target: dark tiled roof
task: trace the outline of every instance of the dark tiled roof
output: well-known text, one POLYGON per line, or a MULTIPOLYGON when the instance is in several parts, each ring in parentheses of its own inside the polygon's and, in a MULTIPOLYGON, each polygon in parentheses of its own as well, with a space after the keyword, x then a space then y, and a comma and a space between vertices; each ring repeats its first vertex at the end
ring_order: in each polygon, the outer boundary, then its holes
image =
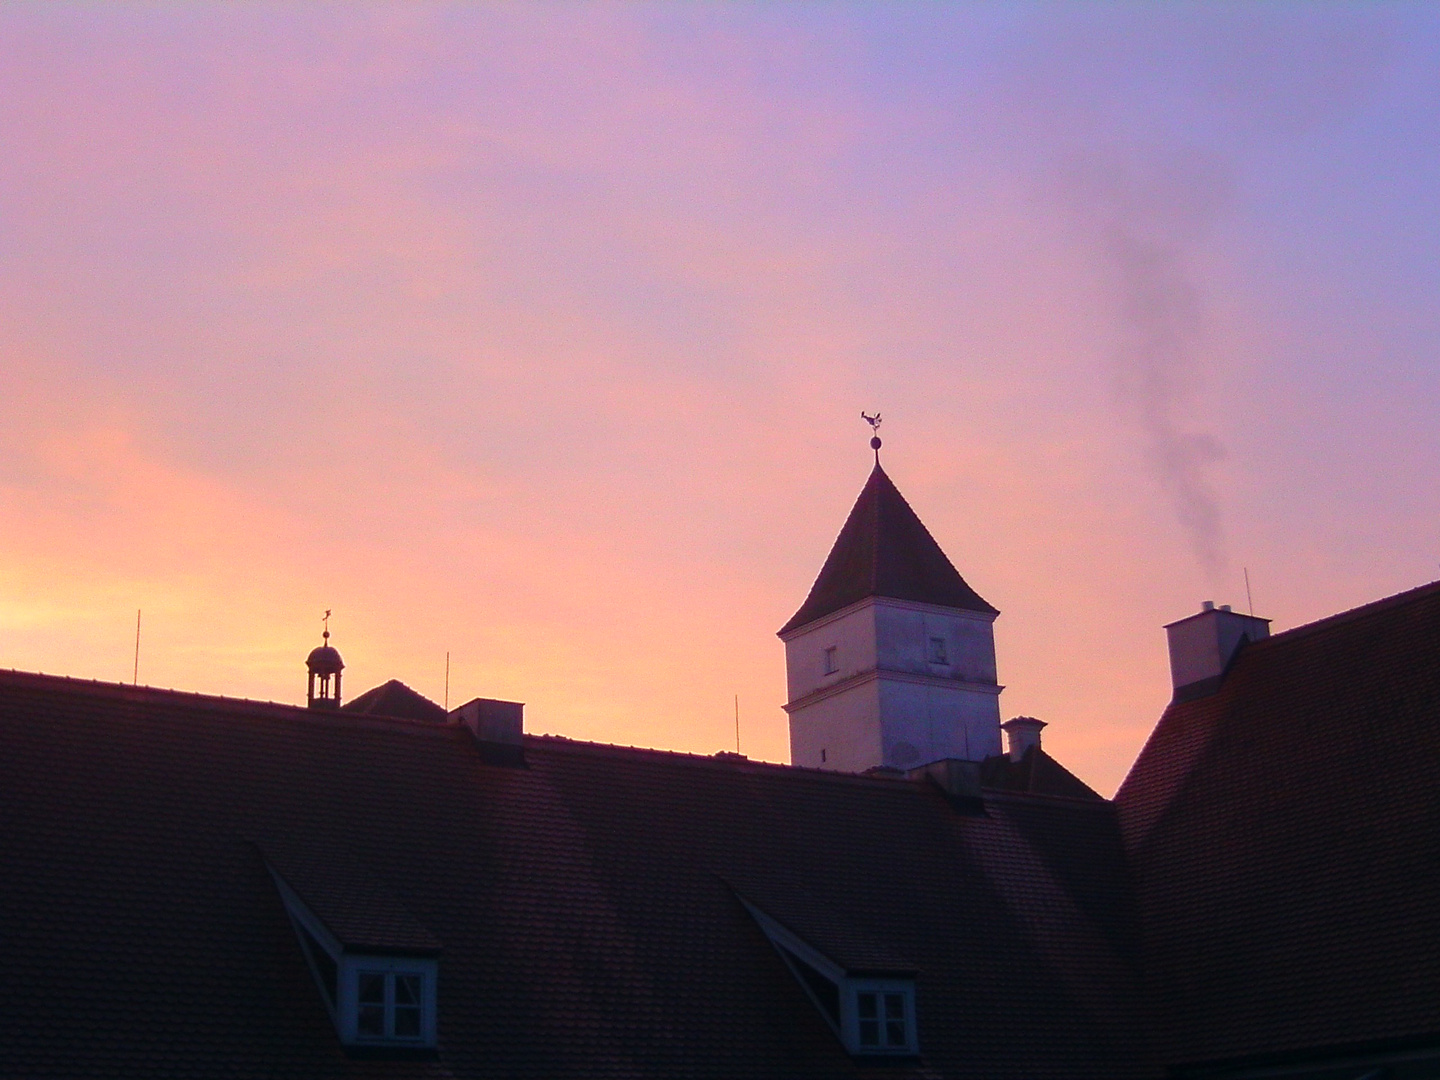
POLYGON ((346 711, 381 716, 435 722, 445 722, 448 716, 443 707, 413 690, 398 680, 392 679, 360 695, 341 707, 346 711))
POLYGON ((804 604, 780 631, 781 635, 868 597, 877 596, 914 601, 992 614, 999 613, 967 584, 893 483, 877 463, 843 526, 804 604))
POLYGON ((0 983, 0 1071, 19 1076, 270 1077, 448 1076, 467 1077, 1116 1077, 1148 1075, 1138 1039, 1123 855, 1112 805, 990 792, 983 813, 958 813, 933 785, 529 737, 524 768, 486 765, 466 728, 0 673, 0 915, 7 975, 0 983), (341 1052, 266 865, 267 857, 311 897, 360 878, 366 934, 420 934, 440 947, 439 1061, 355 1061, 341 1052), (740 902, 737 891, 843 956, 916 969, 921 1061, 880 1067, 849 1059, 740 902))
POLYGON ((981 783, 986 788, 1039 795, 1103 801, 1102 797, 1042 749, 1037 746, 1027 750, 1020 761, 1012 761, 1008 754, 992 757, 983 762, 981 768, 981 783))
POLYGON ((287 830, 283 836, 267 836, 257 842, 260 852, 271 871, 279 875, 348 951, 401 955, 432 955, 442 951, 439 942, 396 898, 373 871, 366 869, 343 842, 330 837, 316 845, 302 832, 287 830))
POLYGON ((1432 585, 1243 647, 1216 694, 1170 706, 1116 797, 1141 905, 1152 996, 1167 1019, 1160 1030, 1165 1058, 1176 1063, 1232 1060, 1306 1047, 1351 1045, 1440 1033, 1440 727, 1440 585, 1432 585))

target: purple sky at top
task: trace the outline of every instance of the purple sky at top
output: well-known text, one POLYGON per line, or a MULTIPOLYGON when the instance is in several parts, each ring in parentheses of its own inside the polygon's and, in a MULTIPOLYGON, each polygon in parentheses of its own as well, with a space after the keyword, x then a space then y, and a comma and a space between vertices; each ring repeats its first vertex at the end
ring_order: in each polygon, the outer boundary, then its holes
POLYGON ((351 694, 394 676, 439 699, 449 650, 452 704, 477 694, 526 700, 532 730, 711 753, 731 744, 736 693, 747 753, 785 760, 783 652, 773 633, 799 605, 870 466, 860 409, 884 411, 885 466, 972 585, 997 607, 1002 710, 1050 720, 1045 745, 1103 791, 1114 789, 1169 694, 1161 626, 1210 599, 1242 605, 1248 567, 1258 610, 1282 629, 1433 579, 1440 570, 1440 304, 1440 16, 1426 4, 1179 5, 13 5, 0 10, 0 665, 118 681, 130 678, 135 608, 145 609, 142 683, 296 701, 321 611, 332 607, 351 694))

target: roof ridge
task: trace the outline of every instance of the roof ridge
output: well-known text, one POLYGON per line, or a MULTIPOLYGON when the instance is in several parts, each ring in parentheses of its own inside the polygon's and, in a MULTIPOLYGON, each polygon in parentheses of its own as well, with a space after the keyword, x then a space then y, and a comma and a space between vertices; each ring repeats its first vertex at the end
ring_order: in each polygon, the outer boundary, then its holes
POLYGON ((136 685, 14 669, 0 669, 0 688, 52 690, 107 700, 122 700, 132 704, 163 703, 209 712, 236 713, 279 720, 303 720, 310 723, 330 722, 340 724, 377 723, 429 730, 441 729, 444 725, 407 718, 353 712, 311 709, 304 705, 204 693, 170 688, 136 685))
POLYGON ((1250 648, 1268 646, 1272 643, 1281 643, 1324 631, 1423 599, 1430 593, 1440 592, 1440 579, 1307 623, 1250 642, 1250 648))
POLYGON ((701 752, 598 742, 549 733, 527 734, 526 743, 535 742, 542 744, 535 749, 549 748, 615 756, 651 756, 658 759, 681 760, 705 764, 731 772, 762 771, 770 773, 870 784, 911 783, 903 776, 867 775, 744 757, 737 758, 733 752, 724 751, 708 754, 701 752))

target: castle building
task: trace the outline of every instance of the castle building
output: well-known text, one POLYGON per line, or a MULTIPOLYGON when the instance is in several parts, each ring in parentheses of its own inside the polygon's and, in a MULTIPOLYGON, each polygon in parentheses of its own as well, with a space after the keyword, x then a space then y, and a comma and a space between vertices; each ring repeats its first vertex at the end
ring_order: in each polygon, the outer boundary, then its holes
POLYGON ((999 719, 991 608, 963 580, 877 463, 805 603, 784 628, 794 764, 661 752, 526 735, 521 704, 478 697, 449 712, 393 679, 342 703, 340 655, 328 640, 310 656, 305 707, 0 670, 0 1077, 356 1078, 868 1078, 894 1080, 1424 1080, 1440 1073, 1440 582, 1275 635, 1266 621, 1210 604, 1166 627, 1174 696, 1113 801, 1100 797, 1041 749, 1039 718, 999 719))

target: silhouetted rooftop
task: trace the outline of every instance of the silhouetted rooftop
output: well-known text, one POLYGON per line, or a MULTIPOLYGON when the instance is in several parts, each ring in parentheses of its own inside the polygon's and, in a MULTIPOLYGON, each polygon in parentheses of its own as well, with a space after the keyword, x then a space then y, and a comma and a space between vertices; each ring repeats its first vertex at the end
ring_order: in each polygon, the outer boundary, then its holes
POLYGON ((342 711, 374 715, 443 723, 448 717, 443 707, 413 690, 398 680, 392 679, 360 695, 342 707, 342 711))

